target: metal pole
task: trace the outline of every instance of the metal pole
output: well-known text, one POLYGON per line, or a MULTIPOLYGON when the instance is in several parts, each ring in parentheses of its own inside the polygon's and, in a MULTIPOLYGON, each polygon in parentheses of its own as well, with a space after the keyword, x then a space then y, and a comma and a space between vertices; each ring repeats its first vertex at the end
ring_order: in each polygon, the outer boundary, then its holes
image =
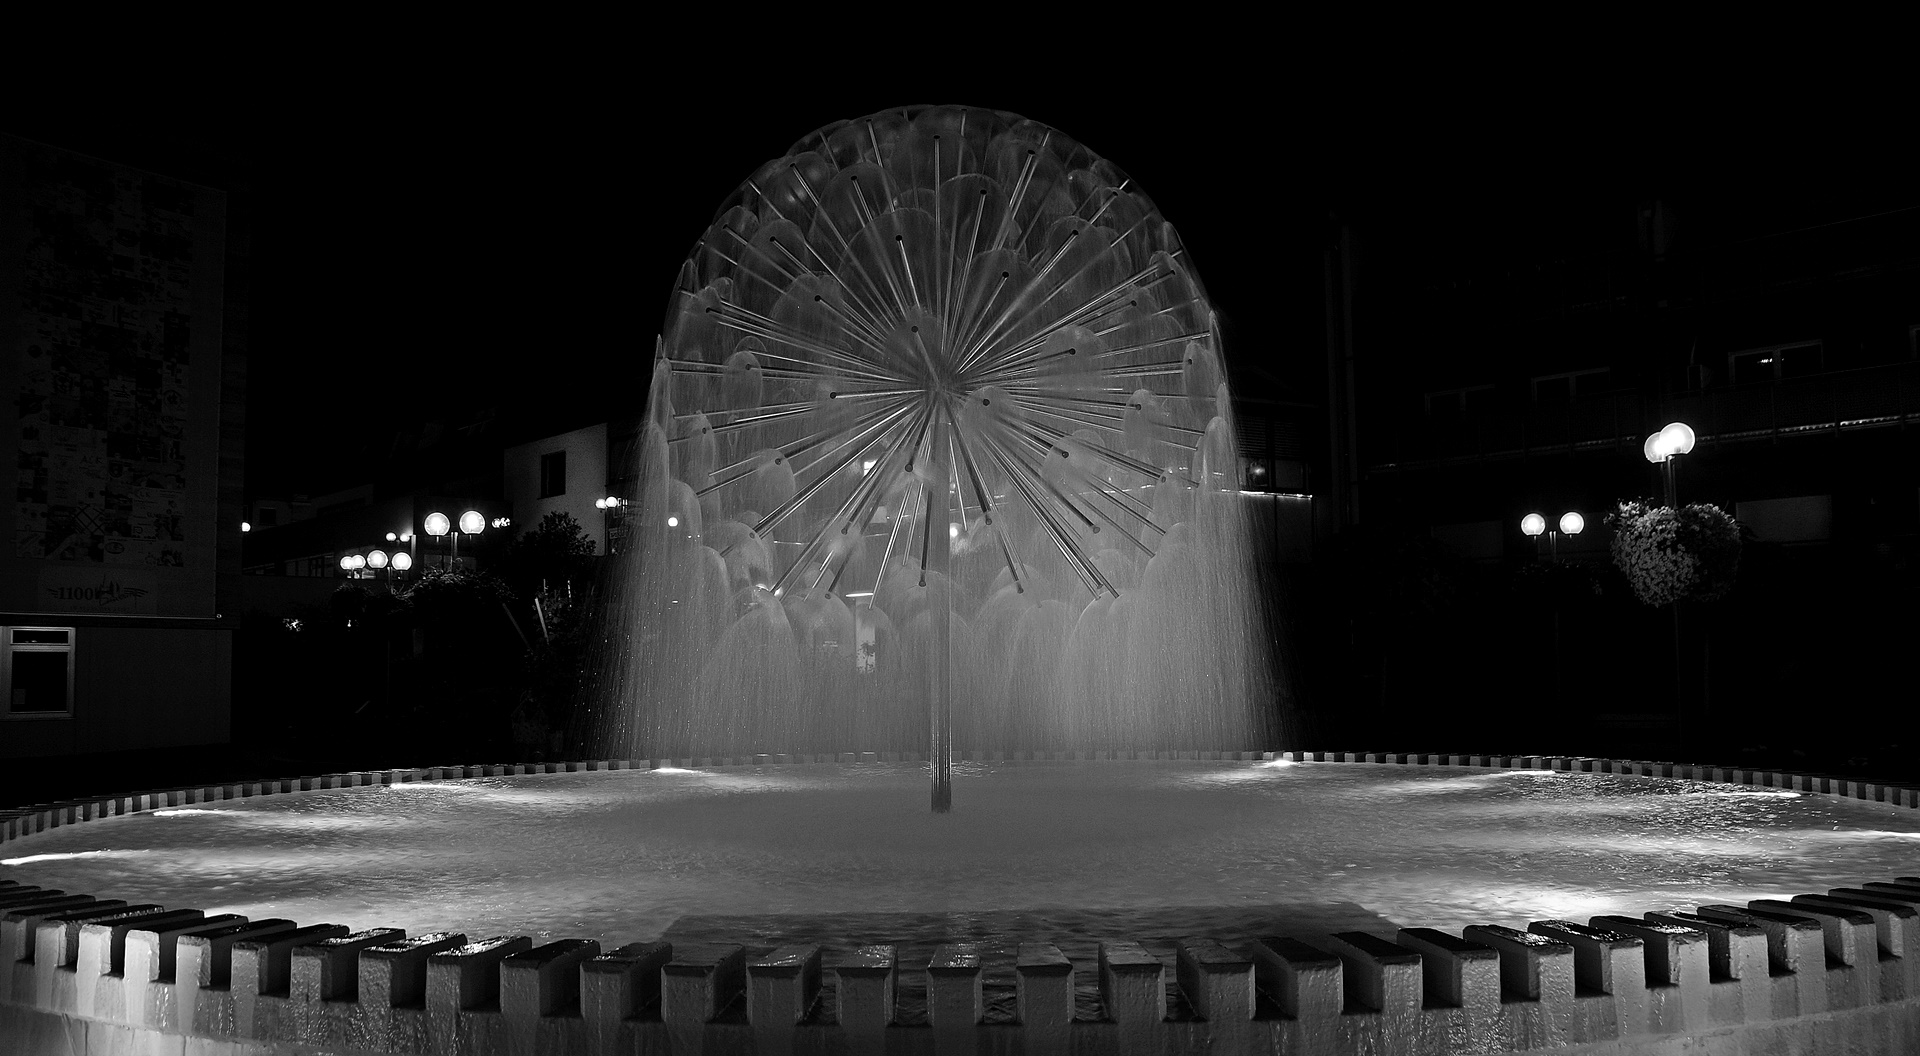
POLYGON ((935 408, 930 443, 929 473, 938 486, 924 488, 929 523, 927 568, 930 573, 937 572, 941 580, 940 603, 932 607, 932 649, 927 678, 930 730, 930 759, 932 771, 931 808, 934 813, 949 813, 952 799, 950 666, 952 593, 950 589, 951 543, 946 527, 950 514, 952 481, 946 408, 935 408))

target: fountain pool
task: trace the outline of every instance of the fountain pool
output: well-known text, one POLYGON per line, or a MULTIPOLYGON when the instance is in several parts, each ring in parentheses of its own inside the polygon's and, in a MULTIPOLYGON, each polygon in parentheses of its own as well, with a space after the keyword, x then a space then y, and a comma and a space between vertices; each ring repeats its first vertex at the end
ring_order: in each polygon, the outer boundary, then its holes
POLYGON ((1184 912, 1218 935, 1316 929, 1314 917, 1342 905, 1340 928, 1368 916, 1387 937, 1394 926, 1507 924, 1763 898, 1912 871, 1920 816, 1893 805, 1687 780, 1544 771, 1344 764, 1139 761, 954 765, 968 810, 929 819, 921 795, 925 764, 809 765, 559 773, 315 791, 147 812, 46 831, 4 845, 0 878, 141 901, 351 926, 599 938, 607 944, 670 936, 678 921, 725 918, 741 930, 832 932, 847 913, 898 913, 960 920, 986 911, 1070 911, 1069 928, 1092 936, 1154 933, 1184 912))

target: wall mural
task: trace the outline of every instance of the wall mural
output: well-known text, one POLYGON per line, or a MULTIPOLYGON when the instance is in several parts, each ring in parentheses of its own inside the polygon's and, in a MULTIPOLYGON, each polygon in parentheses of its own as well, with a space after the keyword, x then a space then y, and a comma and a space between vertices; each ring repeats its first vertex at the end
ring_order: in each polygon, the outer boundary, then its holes
MULTIPOLYGON (((151 612, 155 577, 172 579, 163 569, 210 571, 213 549, 207 517, 190 517, 190 481, 197 458, 189 412, 195 328, 205 327, 200 345, 217 348, 220 320, 194 288, 220 276, 218 243, 208 246, 203 225, 223 223, 220 195, 184 183, 36 144, 22 144, 14 159, 19 191, 11 227, 18 247, 19 310, 14 322, 14 371, 18 382, 16 479, 10 557, 40 566, 37 608, 72 609, 80 591, 104 609, 151 612)), ((217 384, 200 401, 218 404, 217 384)))

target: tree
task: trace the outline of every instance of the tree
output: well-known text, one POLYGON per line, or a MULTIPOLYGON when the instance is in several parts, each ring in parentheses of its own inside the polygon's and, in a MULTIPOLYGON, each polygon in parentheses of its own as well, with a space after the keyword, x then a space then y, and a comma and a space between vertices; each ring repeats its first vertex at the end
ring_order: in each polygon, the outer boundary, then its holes
POLYGON ((594 567, 596 542, 585 535, 584 527, 565 511, 547 513, 536 527, 523 533, 513 541, 503 559, 503 575, 520 598, 530 598, 541 590, 543 582, 553 589, 563 589, 566 583, 572 582, 577 590, 583 588, 594 567))

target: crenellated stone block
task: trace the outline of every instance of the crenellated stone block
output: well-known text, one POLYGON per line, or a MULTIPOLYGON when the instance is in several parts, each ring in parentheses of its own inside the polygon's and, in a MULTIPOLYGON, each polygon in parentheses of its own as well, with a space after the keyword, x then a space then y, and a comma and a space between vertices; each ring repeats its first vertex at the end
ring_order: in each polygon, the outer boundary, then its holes
POLYGON ((981 974, 981 952, 976 944, 963 943, 938 946, 926 967, 928 1012, 931 1025, 937 1031, 948 1033, 972 1030, 984 1017, 984 1007, 981 974))
POLYGON ((758 1036, 776 1035, 790 1038, 795 1024, 807 1017, 819 992, 821 977, 821 948, 815 945, 781 947, 746 963, 746 1013, 758 1036))
POLYGON ((1118 1025, 1123 1035, 1157 1029, 1166 1016, 1166 999, 1164 981, 1164 965, 1137 942, 1102 942, 1099 947, 1099 983, 1106 1016, 1118 1025))
POLYGON ((837 1019, 840 1027, 851 1035, 863 1038, 880 1038, 894 1021, 897 959, 897 949, 891 945, 867 945, 850 950, 834 969, 837 985, 837 1019))
POLYGON ((1033 1053, 1066 1053, 1074 1012, 1074 969, 1072 963, 1055 945, 1048 943, 1020 943, 1016 950, 1016 1015, 1027 1050, 1033 1053))

